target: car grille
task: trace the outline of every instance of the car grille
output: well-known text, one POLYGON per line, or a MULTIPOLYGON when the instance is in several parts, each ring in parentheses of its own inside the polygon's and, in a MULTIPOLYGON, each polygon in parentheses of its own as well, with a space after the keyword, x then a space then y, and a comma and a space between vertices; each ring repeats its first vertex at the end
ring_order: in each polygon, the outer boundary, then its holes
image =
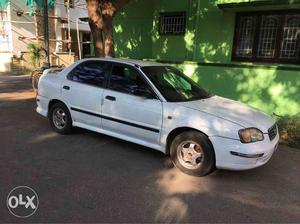
POLYGON ((277 125, 275 124, 270 128, 268 130, 269 139, 272 141, 276 136, 277 134, 277 125))

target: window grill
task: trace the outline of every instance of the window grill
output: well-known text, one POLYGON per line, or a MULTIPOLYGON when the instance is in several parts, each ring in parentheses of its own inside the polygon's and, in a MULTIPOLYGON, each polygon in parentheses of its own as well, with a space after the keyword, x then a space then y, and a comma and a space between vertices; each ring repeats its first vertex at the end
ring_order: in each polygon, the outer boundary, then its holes
POLYGON ((262 16, 262 20, 260 28, 259 35, 258 53, 257 57, 266 58, 273 58, 275 55, 276 43, 276 39, 278 31, 279 21, 279 16, 262 16))
POLYGON ((248 61, 280 63, 300 63, 300 10, 283 10, 281 11, 268 11, 254 12, 238 13, 236 19, 236 28, 234 40, 232 59, 238 61, 248 61))
POLYGON ((161 13, 160 16, 160 34, 175 34, 173 35, 179 34, 183 34, 185 33, 186 25, 186 13, 184 12, 178 12, 174 13, 161 13))
POLYGON ((241 57, 251 57, 252 53, 254 37, 255 27, 256 19, 255 17, 247 16, 243 18, 242 18, 239 23, 239 24, 238 45, 236 50, 236 54, 241 57))
POLYGON ((284 27, 283 35, 283 39, 281 49, 281 53, 280 57, 284 59, 296 59, 300 57, 300 15, 292 15, 286 17, 284 27))
POLYGON ((74 8, 74 0, 64 0, 64 3, 67 8, 69 2, 70 5, 69 6, 70 8, 74 8))

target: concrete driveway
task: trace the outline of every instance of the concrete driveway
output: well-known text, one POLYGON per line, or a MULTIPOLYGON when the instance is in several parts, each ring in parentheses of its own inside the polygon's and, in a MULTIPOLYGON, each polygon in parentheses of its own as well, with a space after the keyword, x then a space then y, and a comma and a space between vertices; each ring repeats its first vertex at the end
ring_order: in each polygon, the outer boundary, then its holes
POLYGON ((217 171, 209 176, 201 178, 190 177, 180 172, 172 166, 170 160, 162 154, 153 150, 103 135, 80 129, 76 129, 74 134, 65 136, 59 135, 52 131, 47 120, 36 113, 34 95, 31 91, 28 77, 1 76, 0 82, 0 221, 7 222, 164 222, 300 222, 300 150, 281 146, 268 164, 255 170, 241 172, 217 171), (6 206, 6 197, 10 190, 19 185, 26 185, 35 189, 38 194, 40 202, 37 212, 28 219, 19 219, 11 215, 6 206))

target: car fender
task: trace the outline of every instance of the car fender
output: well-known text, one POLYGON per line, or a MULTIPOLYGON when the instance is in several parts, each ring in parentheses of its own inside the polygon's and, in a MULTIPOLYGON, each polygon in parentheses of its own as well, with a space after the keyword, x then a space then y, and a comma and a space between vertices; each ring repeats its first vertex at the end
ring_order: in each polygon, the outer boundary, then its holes
POLYGON ((170 133, 174 130, 180 128, 188 128, 200 131, 209 137, 216 136, 225 137, 223 138, 239 139, 238 132, 242 128, 242 126, 219 117, 196 110, 177 105, 179 104, 164 102, 163 105, 163 121, 161 133, 161 144, 167 146, 167 139, 170 133))

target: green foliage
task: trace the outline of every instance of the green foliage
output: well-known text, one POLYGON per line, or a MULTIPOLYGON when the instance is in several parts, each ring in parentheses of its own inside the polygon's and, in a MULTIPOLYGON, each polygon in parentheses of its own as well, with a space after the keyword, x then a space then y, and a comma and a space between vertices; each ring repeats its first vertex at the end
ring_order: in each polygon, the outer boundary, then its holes
POLYGON ((282 144, 285 144, 295 148, 299 148, 300 150, 300 117, 282 117, 278 119, 278 124, 280 135, 280 140, 282 144))
POLYGON ((27 48, 29 52, 29 59, 31 64, 35 67, 40 66, 40 61, 43 56, 43 50, 42 46, 41 46, 37 44, 32 43, 28 44, 27 48))

